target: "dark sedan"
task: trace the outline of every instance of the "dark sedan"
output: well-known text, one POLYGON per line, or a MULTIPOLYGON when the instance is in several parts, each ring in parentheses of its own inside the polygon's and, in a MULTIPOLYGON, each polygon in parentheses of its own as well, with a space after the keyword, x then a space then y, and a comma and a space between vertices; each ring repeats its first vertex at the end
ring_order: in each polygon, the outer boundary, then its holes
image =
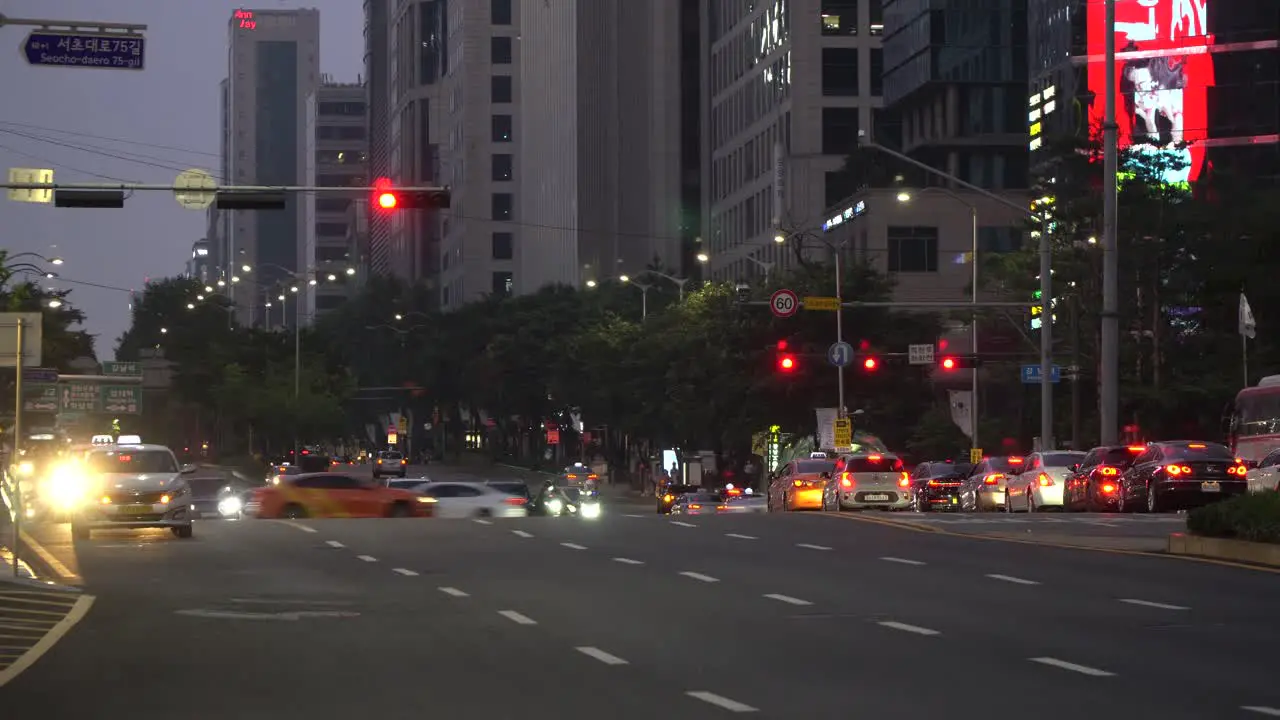
POLYGON ((958 463, 949 460, 925 462, 917 466, 910 476, 913 495, 913 508, 920 513, 935 510, 960 510, 960 493, 963 482, 974 467, 968 463, 958 463))
POLYGON ((1187 441, 1152 442, 1122 476, 1120 482, 1118 508, 1122 513, 1140 510, 1154 513, 1198 507, 1225 498, 1247 493, 1246 466, 1238 461, 1227 447, 1218 443, 1187 441))
POLYGON ((1121 475, 1133 465, 1135 459, 1147 450, 1146 445, 1118 445, 1096 447, 1089 451, 1083 461, 1075 467, 1064 486, 1063 506, 1066 511, 1080 510, 1104 512, 1118 510, 1120 493, 1118 493, 1121 475))

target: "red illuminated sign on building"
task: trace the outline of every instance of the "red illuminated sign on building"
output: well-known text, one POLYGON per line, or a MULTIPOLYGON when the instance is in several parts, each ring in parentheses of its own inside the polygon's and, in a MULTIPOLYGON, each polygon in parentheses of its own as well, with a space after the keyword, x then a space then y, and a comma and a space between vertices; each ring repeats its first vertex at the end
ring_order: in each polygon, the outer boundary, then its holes
POLYGON ((256 20, 253 12, 246 10, 236 10, 233 16, 234 20, 238 21, 240 29, 256 29, 256 20))
MULTIPOLYGON (((1208 129, 1208 88, 1214 84, 1213 60, 1207 51, 1214 41, 1207 25, 1207 3, 1215 0, 1115 0, 1117 68, 1116 112, 1121 148, 1130 146, 1148 153, 1167 152, 1180 154, 1187 167, 1166 173, 1165 182, 1178 183, 1196 180, 1204 170, 1208 129)), ((1106 32, 1105 4, 1100 1, 1087 3, 1088 82, 1096 97, 1091 113, 1092 120, 1099 124, 1104 116, 1105 61, 1098 60, 1105 54, 1106 32)))

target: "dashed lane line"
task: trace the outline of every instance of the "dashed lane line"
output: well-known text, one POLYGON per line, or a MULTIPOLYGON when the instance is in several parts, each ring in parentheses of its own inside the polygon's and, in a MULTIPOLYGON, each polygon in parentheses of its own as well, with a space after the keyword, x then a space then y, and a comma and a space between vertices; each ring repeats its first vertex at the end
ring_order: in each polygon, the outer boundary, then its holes
POLYGON ((567 542, 562 542, 561 545, 566 548, 576 550, 586 550, 587 547, 579 544, 567 542))
POLYGON ((739 713, 749 713, 758 712, 758 709, 740 702, 731 699, 708 691, 689 691, 685 694, 690 697, 721 708, 730 712, 739 713))
POLYGON ((1245 711, 1272 717, 1280 717, 1280 709, 1264 706, 1241 706, 1241 709, 1245 711))
POLYGON ((342 543, 338 541, 334 540, 329 540, 325 542, 329 546, 335 548, 345 548, 346 546, 342 543))
POLYGON ((679 573, 679 575, 703 582, 708 583, 715 583, 720 581, 716 578, 708 575, 690 571, 684 571, 679 573))
POLYGON ((477 518, 472 521, 476 523, 483 525, 492 525, 491 521, 484 519, 477 518))
POLYGON ((372 563, 377 562, 377 558, 367 555, 358 555, 357 559, 368 563, 372 563))
POLYGON ((734 533, 727 533, 725 536, 730 538, 746 540, 757 540, 758 537, 749 535, 734 533))
POLYGON ((445 586, 446 587, 439 587, 438 590, 445 594, 458 598, 469 597, 469 594, 457 588, 445 586))
POLYGON ((394 572, 404 576, 409 577, 417 576, 420 574, 414 571, 404 568, 394 568, 393 571, 394 572))
POLYGON ((1030 586, 1039 585, 1041 584, 1037 581, 1030 580, 1013 576, 998 574, 987 574, 985 577, 996 580, 1013 584, 1030 586))
POLYGON ((627 660, 606 652, 595 647, 585 646, 574 648, 579 652, 601 662, 607 665, 616 666, 629 664, 627 660))
POLYGON ((1029 661, 1094 677, 1110 677, 1116 674, 1107 671, 1062 660, 1050 657, 1038 657, 1036 658, 1029 658, 1029 661))
POLYGON ((888 628, 902 631, 925 636, 933 636, 940 635, 942 632, 935 630, 919 626, 893 621, 882 621, 877 623, 881 626, 888 628))
POLYGON ((765 594, 763 597, 792 605, 801 606, 808 606, 813 604, 811 602, 790 596, 779 594, 765 594))
POLYGON ((887 556, 879 558, 880 560, 892 563, 914 566, 922 566, 927 564, 925 562, 903 558, 887 556))
POLYGON ((520 625, 537 625, 536 621, 514 610, 503 610, 498 612, 498 614, 520 625))
POLYGON ((535 536, 533 534, 526 531, 520 530, 513 530, 512 533, 518 537, 527 538, 531 538, 535 536))
POLYGON ((628 565, 642 565, 645 563, 643 561, 622 557, 616 557, 612 559, 615 563, 616 562, 628 565))
POLYGON ((316 528, 308 526, 292 520, 282 520, 281 523, 307 533, 316 533, 318 532, 316 528))
POLYGON ((696 528, 697 525, 681 521, 670 521, 670 525, 689 528, 696 528))
POLYGON ((1119 602, 1138 606, 1175 611, 1183 611, 1190 610, 1190 607, 1129 598, 1121 598, 1119 602))
POLYGON ((806 543, 797 543, 796 547, 807 549, 822 551, 829 551, 833 549, 833 548, 826 546, 812 544, 806 543))

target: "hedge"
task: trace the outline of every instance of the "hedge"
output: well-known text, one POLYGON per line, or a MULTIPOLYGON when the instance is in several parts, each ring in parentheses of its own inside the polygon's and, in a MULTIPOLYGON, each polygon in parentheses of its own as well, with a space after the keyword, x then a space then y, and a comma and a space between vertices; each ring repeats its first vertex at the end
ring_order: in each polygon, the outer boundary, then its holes
POLYGON ((1247 541, 1280 544, 1280 492, 1264 492, 1256 494, 1243 495, 1195 509, 1188 514, 1187 527, 1192 534, 1208 537, 1237 539, 1247 541))

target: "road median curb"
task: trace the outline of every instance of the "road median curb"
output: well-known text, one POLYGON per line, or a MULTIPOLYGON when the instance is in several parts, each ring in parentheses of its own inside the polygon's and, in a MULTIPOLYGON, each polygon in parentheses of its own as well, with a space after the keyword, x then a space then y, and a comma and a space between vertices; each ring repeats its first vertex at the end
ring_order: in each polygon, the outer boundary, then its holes
POLYGON ((1205 537, 1181 533, 1174 533, 1169 536, 1167 550, 1170 554, 1205 558, 1280 568, 1280 545, 1253 542, 1230 539, 1205 537))

